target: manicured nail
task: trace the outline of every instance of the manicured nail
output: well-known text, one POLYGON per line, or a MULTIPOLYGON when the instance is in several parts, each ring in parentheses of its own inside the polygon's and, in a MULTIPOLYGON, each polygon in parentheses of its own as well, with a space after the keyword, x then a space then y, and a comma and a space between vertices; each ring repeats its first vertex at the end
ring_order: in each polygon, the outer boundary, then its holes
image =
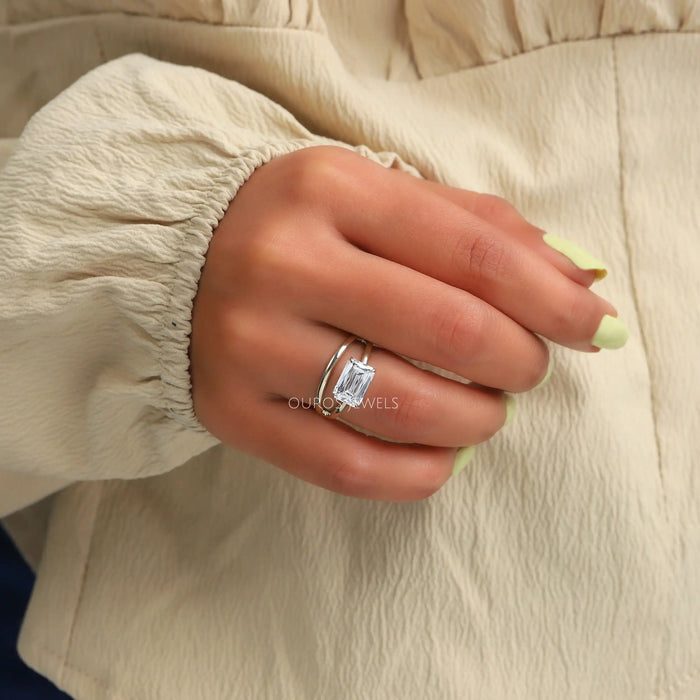
POLYGON ((455 476, 461 472, 473 458, 476 448, 475 446, 467 446, 459 449, 456 454, 452 476, 455 476))
POLYGON ((595 270, 595 277, 597 281, 603 278, 607 275, 606 265, 601 261, 571 241, 549 233, 544 233, 543 238, 544 242, 552 248, 564 255, 579 268, 585 270, 595 270))
POLYGON ((512 395, 505 395, 506 411, 506 419, 504 423, 504 427, 508 425, 512 420, 516 410, 515 400, 512 395))
POLYGON ((618 319, 610 315, 604 315, 598 328, 591 342, 591 344, 602 349, 617 349, 624 346, 629 336, 629 332, 623 323, 618 319))
POLYGON ((534 387, 535 389, 539 388, 543 386, 547 383, 551 376, 553 368, 553 363, 550 357, 549 365, 546 373, 544 377, 539 384, 534 387))

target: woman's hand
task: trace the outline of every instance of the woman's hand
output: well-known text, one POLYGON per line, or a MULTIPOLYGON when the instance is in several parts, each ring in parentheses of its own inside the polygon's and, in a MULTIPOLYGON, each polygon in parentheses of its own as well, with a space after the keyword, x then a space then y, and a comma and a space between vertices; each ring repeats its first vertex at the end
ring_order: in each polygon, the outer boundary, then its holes
MULTIPOLYGON (((504 392, 522 392, 537 386, 548 370, 548 349, 536 334, 584 353, 598 351, 591 343, 604 315, 617 316, 614 307, 588 289, 597 272, 581 269, 542 240, 542 233, 501 198, 428 182, 378 164, 347 149, 322 145, 280 156, 256 170, 238 192, 212 238, 194 304, 190 353, 194 409, 201 423, 222 442, 262 458, 307 481, 345 495, 387 501, 415 501, 435 493, 452 474, 457 447, 486 441, 505 424, 507 410, 504 392), (361 407, 344 409, 342 420, 401 444, 369 436, 297 404, 313 402, 320 377, 330 358, 350 333, 377 344, 368 362, 377 370, 361 407), (399 354, 445 369, 477 384, 468 385, 418 368, 399 354)), ((339 360, 328 384, 327 397, 347 359, 358 356, 363 346, 356 342, 339 360)))

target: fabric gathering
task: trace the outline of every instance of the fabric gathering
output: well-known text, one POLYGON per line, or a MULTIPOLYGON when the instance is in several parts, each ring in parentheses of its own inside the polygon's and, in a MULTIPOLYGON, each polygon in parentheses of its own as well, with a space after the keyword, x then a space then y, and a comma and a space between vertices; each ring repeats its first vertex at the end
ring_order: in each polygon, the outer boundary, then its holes
MULTIPOLYGON (((537 699, 689 700, 700 697, 700 385, 697 368, 700 325, 700 4, 694 0, 400 0, 337 2, 326 0, 0 0, 0 518, 36 577, 16 647, 24 663, 77 700, 372 699, 537 699), (193 305, 215 230, 239 192, 273 161, 315 146, 335 147, 399 175, 502 197, 542 231, 570 240, 604 260, 607 272, 592 289, 613 304, 630 332, 624 348, 587 354, 547 341, 552 373, 545 385, 516 395, 517 413, 508 426, 477 446, 465 468, 428 498, 398 503, 348 497, 314 485, 212 435, 193 408, 190 363, 193 305)), ((383 377, 376 348, 354 379, 367 392, 383 377)), ((417 358, 415 366, 450 379, 452 373, 417 358)))

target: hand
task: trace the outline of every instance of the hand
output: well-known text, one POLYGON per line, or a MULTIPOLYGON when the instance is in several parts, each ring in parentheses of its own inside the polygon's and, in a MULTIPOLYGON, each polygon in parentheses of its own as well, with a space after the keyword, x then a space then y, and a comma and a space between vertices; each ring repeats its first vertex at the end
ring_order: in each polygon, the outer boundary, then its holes
MULTIPOLYGON (((536 387, 548 370, 548 349, 535 333, 578 351, 597 352, 591 341, 604 315, 617 316, 614 307, 588 289, 596 273, 582 270, 543 242, 541 233, 503 199, 426 181, 382 166, 348 149, 321 145, 278 157, 257 169, 238 192, 213 235, 194 302, 190 354, 194 409, 201 423, 220 441, 269 461, 301 479, 345 495, 385 501, 415 501, 435 493, 452 474, 456 447, 484 442, 503 426, 507 414, 503 391, 520 392, 536 387), (311 404, 327 361, 350 333, 377 344, 368 363, 377 369, 362 406, 343 410, 342 421, 326 419, 311 409, 289 407, 289 398, 311 404), (451 372, 475 384, 458 381, 418 368, 399 354, 451 372), (394 442, 363 434, 351 424, 394 442)), ((328 383, 327 397, 348 357, 358 357, 363 346, 356 342, 342 357, 328 383)))

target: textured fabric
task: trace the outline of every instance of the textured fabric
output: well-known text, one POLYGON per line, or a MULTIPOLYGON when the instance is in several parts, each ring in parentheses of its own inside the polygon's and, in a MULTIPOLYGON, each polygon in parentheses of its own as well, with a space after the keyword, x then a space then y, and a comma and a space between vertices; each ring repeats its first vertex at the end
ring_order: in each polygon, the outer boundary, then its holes
POLYGON ((36 566, 37 578, 18 646, 25 662, 79 700, 163 698, 591 698, 689 700, 700 696, 700 397, 695 358, 700 341, 699 153, 700 53, 697 4, 690 2, 526 2, 243 2, 0 2, 0 104, 2 137, 21 136, 0 175, 0 380, 3 390, 0 436, 4 524, 36 566), (576 241, 606 261, 611 273, 595 289, 613 302, 632 333, 624 349, 589 356, 551 345, 555 369, 547 386, 520 396, 515 421, 479 449, 470 466, 429 499, 405 505, 363 501, 325 491, 218 442, 199 425, 191 405, 187 352, 191 306, 209 240, 230 199, 254 169, 279 154, 321 142, 345 146, 381 163, 449 184, 503 195, 537 226, 576 241), (13 503, 11 478, 36 479, 35 496, 27 486, 13 503), (69 483, 34 510, 25 506, 65 484, 69 483))

